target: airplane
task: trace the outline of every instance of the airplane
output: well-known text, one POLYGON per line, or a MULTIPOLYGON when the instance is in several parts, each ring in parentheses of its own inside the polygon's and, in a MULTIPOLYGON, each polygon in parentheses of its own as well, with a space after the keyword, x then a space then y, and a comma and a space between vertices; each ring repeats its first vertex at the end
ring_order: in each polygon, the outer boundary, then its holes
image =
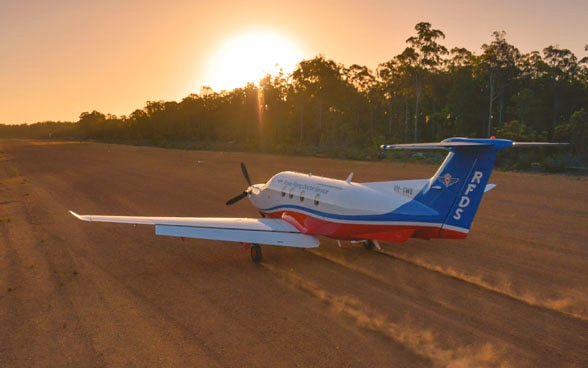
POLYGON ((238 242, 246 245, 250 250, 252 262, 258 263, 263 259, 260 244, 304 248, 314 248, 320 245, 318 235, 342 241, 362 243, 369 249, 381 249, 379 241, 401 243, 411 238, 430 239, 466 239, 484 193, 494 188, 495 184, 488 184, 498 150, 511 147, 552 146, 566 143, 516 142, 511 140, 491 138, 474 139, 453 137, 436 143, 394 144, 380 146, 384 150, 409 149, 444 149, 450 152, 432 177, 424 179, 360 183, 352 182, 353 173, 343 180, 290 171, 280 172, 263 184, 252 184, 245 165, 241 163, 242 173, 248 186, 242 193, 227 201, 225 205, 231 205, 247 197, 260 214, 262 218, 219 218, 80 215, 70 211, 78 220, 117 223, 154 225, 156 235, 238 242))

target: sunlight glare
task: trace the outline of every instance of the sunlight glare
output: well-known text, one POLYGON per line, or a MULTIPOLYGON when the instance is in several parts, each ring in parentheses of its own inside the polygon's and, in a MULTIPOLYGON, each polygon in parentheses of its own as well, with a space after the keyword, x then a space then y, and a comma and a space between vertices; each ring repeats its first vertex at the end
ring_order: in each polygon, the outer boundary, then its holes
POLYGON ((207 74, 210 87, 216 91, 225 90, 230 90, 244 86, 251 82, 257 85, 266 74, 275 75, 281 70, 285 73, 291 73, 303 58, 300 48, 287 38, 271 31, 251 31, 234 36, 224 43, 211 58, 207 74))

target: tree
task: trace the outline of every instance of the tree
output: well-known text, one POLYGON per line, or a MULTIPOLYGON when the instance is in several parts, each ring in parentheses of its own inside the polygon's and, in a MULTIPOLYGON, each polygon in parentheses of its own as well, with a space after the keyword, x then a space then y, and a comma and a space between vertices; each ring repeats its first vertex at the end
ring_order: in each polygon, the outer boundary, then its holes
POLYGON ((300 144, 303 138, 302 132, 305 125, 304 118, 305 105, 312 110, 315 106, 316 120, 317 123, 310 134, 313 136, 316 143, 320 143, 325 127, 325 115, 334 108, 334 103, 337 97, 337 92, 340 92, 344 82, 342 78, 342 66, 336 63, 332 60, 327 60, 322 54, 313 59, 300 62, 296 70, 292 73, 291 78, 292 90, 293 94, 299 97, 295 99, 300 105, 300 144))
POLYGON ((572 114, 569 123, 561 124, 556 127, 554 136, 556 140, 571 143, 572 147, 576 154, 583 158, 584 161, 588 162, 588 145, 585 143, 588 142, 588 112, 584 109, 580 109, 572 114))
POLYGON ((445 36, 442 31, 431 28, 431 24, 427 22, 421 22, 416 25, 417 36, 410 37, 405 41, 411 46, 404 50, 401 56, 401 61, 412 67, 411 69, 414 80, 415 108, 414 123, 414 141, 418 142, 418 126, 421 100, 423 89, 423 80, 427 74, 434 72, 441 64, 442 56, 448 53, 447 49, 436 41, 441 38, 444 40, 445 36))
POLYGON ((82 137, 88 139, 99 139, 106 138, 105 130, 106 126, 106 117, 104 114, 94 110, 90 113, 86 112, 81 113, 79 119, 78 124, 82 137))
POLYGON ((489 44, 482 44, 483 51, 482 62, 483 68, 488 72, 489 99, 488 122, 487 132, 488 136, 492 135, 493 104, 494 100, 498 98, 499 102, 499 110, 498 121, 502 124, 506 89, 512 80, 517 73, 517 62, 520 57, 520 53, 518 49, 507 42, 505 38, 506 32, 500 31, 493 32, 494 40, 489 44))
POLYGON ((357 134, 362 130, 359 129, 360 121, 365 109, 369 109, 369 130, 373 130, 374 118, 374 101, 375 97, 372 92, 375 90, 377 84, 377 80, 370 70, 365 66, 361 66, 357 64, 353 64, 348 68, 344 69, 344 74, 349 86, 354 88, 354 90, 350 90, 353 118, 353 127, 357 134))
POLYGON ((384 93, 384 98, 387 102, 388 130, 388 135, 395 138, 399 133, 405 143, 409 141, 409 136, 411 113, 411 109, 410 104, 412 96, 414 96, 414 79, 413 66, 407 62, 406 54, 404 53, 389 61, 379 65, 378 74, 384 85, 383 91, 384 93), (394 120, 399 121, 399 129, 393 130, 394 120))
POLYGON ((565 49, 560 49, 554 46, 549 46, 543 49, 544 59, 548 69, 548 76, 552 83, 553 91, 552 127, 554 130, 558 123, 559 117, 562 90, 567 85, 574 82, 579 69, 579 67, 576 56, 569 50, 565 49))
POLYGON ((478 80, 475 77, 474 70, 480 58, 465 48, 454 48, 450 51, 452 56, 448 61, 446 67, 446 78, 447 82, 443 92, 446 98, 445 104, 446 114, 453 129, 448 129, 447 133, 453 135, 469 135, 477 136, 483 133, 479 131, 479 124, 474 123, 482 117, 479 112, 483 103, 480 97, 478 80))

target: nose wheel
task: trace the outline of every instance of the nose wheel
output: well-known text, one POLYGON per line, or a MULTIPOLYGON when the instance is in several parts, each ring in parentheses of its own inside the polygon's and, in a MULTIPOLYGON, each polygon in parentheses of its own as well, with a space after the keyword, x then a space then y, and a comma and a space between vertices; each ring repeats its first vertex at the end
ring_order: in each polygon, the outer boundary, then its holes
POLYGON ((261 248, 259 244, 252 244, 250 249, 251 257, 251 258, 254 263, 260 263, 262 259, 262 252, 261 248))

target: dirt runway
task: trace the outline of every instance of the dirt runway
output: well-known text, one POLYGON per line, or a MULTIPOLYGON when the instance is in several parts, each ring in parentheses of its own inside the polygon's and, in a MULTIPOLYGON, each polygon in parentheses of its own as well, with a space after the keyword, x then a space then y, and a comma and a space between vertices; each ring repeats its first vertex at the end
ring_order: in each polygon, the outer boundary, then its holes
POLYGON ((246 188, 238 164, 246 161, 253 182, 263 182, 279 171, 292 170, 345 179, 352 170, 357 182, 431 177, 435 166, 384 162, 363 162, 239 153, 188 151, 89 143, 64 143, 0 140, 0 367, 464 367, 588 367, 588 179, 555 175, 494 172, 490 181, 498 186, 485 195, 467 241, 411 240, 404 244, 383 244, 382 252, 371 252, 358 245, 321 239, 321 247, 312 251, 264 246, 264 262, 256 266, 240 244, 155 236, 153 227, 81 222, 67 213, 162 216, 258 217, 255 209, 245 200, 228 208, 224 202, 246 188))

